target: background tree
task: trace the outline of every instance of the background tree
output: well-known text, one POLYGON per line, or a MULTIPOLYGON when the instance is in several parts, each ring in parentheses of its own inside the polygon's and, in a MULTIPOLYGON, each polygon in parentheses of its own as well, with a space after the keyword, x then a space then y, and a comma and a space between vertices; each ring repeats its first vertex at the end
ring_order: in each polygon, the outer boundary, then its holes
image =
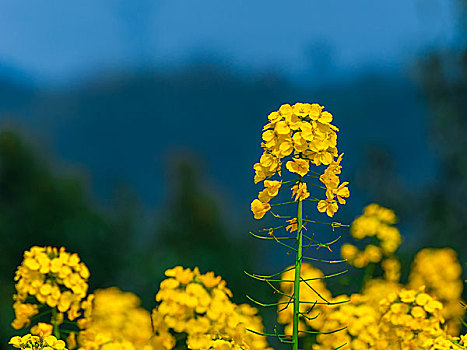
POLYGON ((65 246, 69 252, 77 252, 92 272, 90 280, 90 289, 113 284, 119 272, 120 267, 125 264, 127 257, 126 253, 130 247, 132 234, 123 219, 119 221, 116 216, 100 214, 90 203, 87 192, 81 179, 74 177, 57 176, 52 173, 47 163, 42 159, 16 133, 4 130, 0 135, 0 264, 0 348, 7 344, 8 331, 11 330, 10 323, 13 319, 12 304, 12 296, 14 292, 13 276, 17 266, 21 263, 23 251, 35 245, 65 246))

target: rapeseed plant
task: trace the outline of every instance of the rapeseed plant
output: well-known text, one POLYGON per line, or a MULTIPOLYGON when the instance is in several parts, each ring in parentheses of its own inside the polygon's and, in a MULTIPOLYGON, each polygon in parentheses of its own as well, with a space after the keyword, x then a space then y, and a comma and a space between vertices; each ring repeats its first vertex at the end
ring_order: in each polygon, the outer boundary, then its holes
MULTIPOLYGON (((262 229, 258 234, 252 233, 256 238, 273 240, 295 253, 295 264, 281 272, 268 276, 249 274, 253 278, 267 283, 282 298, 276 303, 261 303, 248 296, 250 300, 261 306, 274 306, 278 308, 279 322, 288 324, 283 333, 262 333, 266 335, 276 336, 283 343, 291 344, 293 350, 297 350, 299 346, 299 335, 317 333, 305 329, 305 323, 314 323, 324 305, 338 304, 343 301, 334 302, 330 300, 330 293, 323 286, 322 280, 331 276, 326 276, 309 265, 302 264, 302 260, 321 260, 303 255, 311 247, 325 247, 331 250, 330 245, 337 240, 322 244, 316 240, 313 234, 309 236, 304 233, 305 225, 324 224, 303 215, 303 202, 308 201, 316 202, 318 211, 332 217, 337 212, 339 204, 345 204, 350 194, 347 182, 340 182, 342 153, 339 157, 337 146, 337 133, 339 129, 332 124, 333 116, 317 103, 297 103, 292 106, 286 103, 267 117, 269 121, 263 128, 261 148, 263 152, 258 163, 253 166, 255 172, 254 183, 264 182, 264 189, 260 191, 257 198, 252 201, 251 208, 255 219, 261 219, 269 210, 274 217, 287 220, 286 224, 271 228, 262 229), (293 216, 280 215, 272 211, 272 206, 296 204, 297 214, 293 216), (270 204, 271 200, 286 188, 292 191, 292 201, 270 204), (309 186, 320 188, 325 191, 325 199, 320 199, 311 195, 309 186), (327 166, 322 173, 310 170, 310 163, 316 166, 327 166), (288 234, 281 236, 276 236, 275 231, 283 228, 288 234), (292 180, 284 179, 283 176, 292 175, 292 180), (311 310, 319 312, 311 317, 311 310), (279 288, 273 283, 281 281, 279 288), (292 246, 284 242, 293 241, 292 246), (290 236, 292 232, 296 232, 296 236, 290 236), (267 231, 267 235, 260 234, 267 231)), ((344 225, 334 222, 329 224, 333 229, 344 225)))
POLYGON ((361 249, 352 244, 343 245, 341 252, 343 257, 349 259, 349 263, 360 269, 365 268, 365 275, 361 291, 350 296, 341 295, 331 299, 336 301, 350 299, 349 303, 329 307, 322 313, 323 321, 313 326, 317 331, 326 332, 341 326, 347 328, 337 333, 332 337, 317 335, 317 343, 312 346, 313 350, 333 350, 346 342, 348 349, 385 349, 389 350, 412 349, 463 349, 467 344, 465 335, 459 336, 459 326, 463 311, 456 310, 456 317, 452 317, 453 304, 462 309, 460 295, 462 291, 462 282, 460 278, 460 266, 452 249, 424 249, 415 257, 407 286, 400 284, 400 262, 394 254, 402 241, 399 231, 393 225, 398 221, 393 211, 372 203, 364 209, 363 215, 355 219, 351 226, 351 234, 357 241, 365 242, 366 246, 361 249), (379 249, 380 254, 367 254, 369 245, 379 249), (452 299, 442 301, 448 294, 452 299), (376 271, 380 271, 383 275, 378 277, 376 271), (381 268, 375 269, 378 264, 381 268))
MULTIPOLYGON (((181 348, 198 349, 270 349, 265 338, 261 319, 257 314, 257 309, 246 304, 238 305, 229 300, 232 295, 222 278, 211 273, 201 274, 198 269, 189 269, 178 266, 166 271, 167 279, 162 282, 156 297, 157 305, 151 313, 141 308, 139 300, 134 294, 111 288, 87 294, 87 281, 90 273, 77 255, 52 247, 33 247, 24 253, 24 259, 16 272, 15 319, 12 324, 17 328, 26 328, 29 332, 24 336, 11 337, 9 344, 15 348, 37 350, 168 350, 181 348), (69 293, 76 294, 69 303, 69 293), (79 311, 71 311, 75 304, 79 311)), ((425 249, 418 253, 413 262, 408 284, 404 286, 399 281, 399 263, 390 274, 384 268, 385 261, 397 261, 394 254, 399 242, 383 254, 379 262, 369 262, 364 268, 381 263, 383 276, 376 276, 372 269, 360 293, 334 296, 325 284, 326 276, 317 268, 304 262, 300 266, 300 294, 303 299, 314 299, 314 303, 299 303, 299 330, 303 335, 316 334, 316 343, 311 345, 312 350, 329 350, 338 348, 387 350, 418 349, 442 350, 467 348, 467 336, 459 334, 459 311, 446 311, 455 305, 459 306, 462 289, 461 269, 453 249, 425 249)), ((283 301, 278 303, 278 322, 286 325, 285 333, 293 332, 294 311, 289 305, 293 293, 295 272, 294 265, 280 274, 278 293, 283 301)), ((361 216, 355 220, 351 229, 362 243, 364 235, 375 247, 381 247, 378 231, 385 225, 395 223, 395 217, 390 220, 374 213, 392 213, 384 208, 372 204, 370 212, 365 208, 363 217, 376 215, 380 221, 367 220, 370 226, 363 226, 361 216), (375 230, 372 234, 369 227, 375 230)), ((289 231, 298 231, 298 221, 289 218, 289 231)), ((254 276, 272 284, 271 279, 254 276)), ((288 340, 282 334, 276 333, 283 341, 288 340)), ((402 239, 391 234, 396 243, 402 239)))
POLYGON ((13 297, 14 319, 11 326, 28 334, 10 338, 9 344, 14 348, 36 350, 200 350, 271 350, 265 337, 274 336, 295 350, 308 339, 313 338, 312 350, 359 349, 390 350, 422 350, 467 349, 467 335, 459 335, 465 310, 461 298, 463 287, 461 276, 462 270, 453 249, 425 248, 415 256, 407 284, 401 284, 401 264, 396 253, 402 242, 401 234, 396 227, 397 217, 393 211, 376 204, 367 205, 360 216, 350 225, 311 219, 304 212, 304 203, 313 202, 317 211, 332 218, 349 196, 348 182, 340 182, 342 156, 337 149, 337 127, 332 124, 333 116, 318 104, 297 103, 292 106, 285 104, 268 116, 269 122, 264 126, 261 145, 263 152, 258 163, 254 164, 254 181, 265 185, 250 205, 255 219, 261 219, 268 213, 282 221, 280 225, 262 229, 252 236, 275 242, 295 253, 295 264, 273 275, 247 274, 257 280, 267 283, 280 298, 276 303, 264 303, 247 296, 254 304, 277 308, 277 322, 284 326, 284 331, 265 332, 257 309, 247 304, 236 305, 232 300, 232 293, 223 279, 212 272, 202 273, 196 268, 173 267, 165 272, 166 278, 155 295, 156 305, 151 312, 143 309, 137 296, 113 287, 88 293, 89 270, 76 253, 67 252, 64 248, 35 246, 24 252, 24 258, 14 277, 16 292, 13 297), (326 284, 327 279, 345 272, 326 275, 308 262, 347 263, 358 269, 365 269, 360 292, 334 296, 326 284), (333 232, 338 227, 348 227, 355 242, 341 246, 342 259, 328 260, 306 255, 311 247, 330 250, 339 237, 324 243, 318 241, 312 230, 315 224, 331 226, 333 232), (295 206, 296 214, 289 216, 276 211, 286 205, 295 206), (271 202, 287 189, 291 198, 281 204, 271 202), (325 167, 322 171, 312 171, 312 165, 325 167))
POLYGON ((86 349, 99 349, 104 344, 108 344, 107 347, 114 346, 116 342, 121 347, 125 347, 133 349, 143 349, 151 337, 153 333, 152 329, 150 312, 144 309, 140 305, 140 299, 134 294, 130 292, 123 292, 114 286, 106 289, 99 289, 94 292, 94 296, 91 315, 88 318, 89 321, 85 329, 80 332, 77 340, 80 345, 86 349))
POLYGON ((132 293, 123 292, 114 287, 97 291, 87 295, 89 271, 77 255, 66 252, 64 248, 44 247, 33 247, 24 253, 24 259, 16 273, 16 292, 14 299, 15 320, 11 324, 16 329, 29 328, 29 333, 23 337, 15 336, 8 343, 16 348, 36 350, 168 350, 177 348, 202 349, 235 349, 270 350, 264 336, 245 331, 247 327, 259 333, 263 331, 262 319, 257 315, 257 309, 246 304, 238 305, 231 301, 232 294, 220 276, 216 276, 211 272, 202 275, 197 268, 193 270, 178 266, 165 272, 167 278, 162 283, 155 297, 158 304, 151 313, 140 307, 140 299, 132 293))
POLYGON ((22 337, 16 336, 11 338, 9 344, 16 348, 24 349, 37 350, 68 350, 64 341, 62 340, 58 340, 55 336, 51 335, 45 336, 35 336, 28 334, 22 337))
POLYGON ((446 321, 448 332, 453 335, 458 335, 461 329, 461 324, 460 320, 464 317, 465 310, 460 302, 463 290, 462 273, 462 268, 458 261, 456 252, 450 248, 437 249, 433 248, 425 248, 416 254, 410 271, 408 286, 414 289, 425 286, 427 292, 436 297, 444 305, 441 314, 446 321))
POLYGON ((153 311, 152 316, 155 333, 152 344, 161 344, 162 348, 169 349, 180 346, 195 349, 226 348, 233 349, 270 350, 265 337, 257 334, 263 331, 262 319, 257 315, 257 309, 246 304, 237 305, 230 300, 232 293, 226 286, 226 282, 212 273, 201 274, 197 268, 193 270, 178 266, 165 272, 167 278, 161 284, 160 289, 156 295, 156 300, 159 304, 153 311), (247 328, 255 331, 255 333, 246 332, 247 328))
MULTIPOLYGON (((78 255, 66 252, 64 248, 42 247, 33 246, 29 251, 25 251, 23 261, 16 271, 15 280, 16 293, 13 297, 14 301, 13 307, 15 312, 15 318, 12 324, 12 328, 19 329, 29 326, 33 318, 46 320, 48 322, 41 322, 31 329, 34 334, 53 335, 60 339, 61 329, 68 321, 74 321, 82 314, 88 287, 87 281, 90 275, 88 268, 80 259, 78 255)), ((71 330, 63 330, 69 333, 71 330)))

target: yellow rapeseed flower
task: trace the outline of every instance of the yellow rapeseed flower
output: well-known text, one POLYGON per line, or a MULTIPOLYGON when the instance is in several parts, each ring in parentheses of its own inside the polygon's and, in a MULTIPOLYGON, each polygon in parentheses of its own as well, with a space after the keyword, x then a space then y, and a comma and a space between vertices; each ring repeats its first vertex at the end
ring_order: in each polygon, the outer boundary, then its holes
POLYGON ((45 336, 52 335, 53 327, 52 325, 47 323, 41 322, 38 323, 38 324, 32 327, 31 328, 31 334, 40 336, 44 337, 45 336))
MULTIPOLYGON (((328 199, 334 199, 335 196, 340 204, 345 204, 346 202, 344 198, 348 198, 350 196, 350 192, 347 186, 350 183, 346 182, 342 182, 338 187, 332 188, 332 187, 327 190, 326 195, 328 199)), ((331 183, 333 185, 337 183, 331 183)))
POLYGON ((326 212, 326 213, 329 217, 333 217, 333 215, 337 212, 338 208, 338 204, 337 204, 336 200, 330 199, 326 199, 324 200, 320 200, 318 203, 317 208, 319 212, 326 212))
POLYGON ((433 249, 435 248, 426 248, 417 253, 412 264, 408 286, 415 289, 425 285, 426 293, 435 296, 443 305, 442 314, 446 321, 449 334, 457 336, 461 328, 461 324, 459 320, 463 318, 465 311, 461 304, 463 288, 462 273, 462 268, 457 258, 457 254, 453 249, 449 248, 433 249))
POLYGON ((286 167, 290 172, 295 173, 296 173, 301 176, 305 176, 308 173, 309 169, 309 163, 307 160, 301 159, 294 159, 293 161, 289 161, 286 163, 286 167))
POLYGON ((292 199, 294 195, 295 197, 294 201, 303 200, 309 197, 310 195, 310 193, 308 192, 306 183, 302 182, 300 182, 292 186, 292 199))
POLYGON ((140 306, 141 302, 139 298, 134 294, 129 292, 123 292, 114 286, 110 288, 97 290, 92 304, 92 316, 90 318, 85 330, 80 332, 79 339, 82 348, 96 350, 107 341, 118 344, 126 347, 130 346, 135 349, 143 349, 150 339, 152 335, 151 314, 140 306))
POLYGON ((261 219, 266 213, 266 212, 270 210, 271 208, 270 204, 261 202, 259 199, 255 199, 251 204, 251 211, 253 212, 255 220, 256 219, 261 219))
POLYGON ((16 289, 14 309, 16 314, 12 325, 16 330, 29 325, 29 319, 37 313, 37 308, 34 304, 46 305, 51 308, 57 308, 58 312, 57 317, 62 317, 65 313, 71 321, 79 315, 79 307, 81 302, 87 295, 88 286, 89 270, 76 253, 72 254, 66 252, 65 248, 45 247, 34 246, 29 250, 24 252, 24 258, 22 263, 18 268, 15 275, 16 289))
POLYGON ((32 350, 67 350, 65 342, 62 340, 58 340, 55 336, 51 335, 45 336, 38 336, 27 334, 24 337, 15 336, 10 339, 9 344, 16 348, 32 350))
POLYGON ((247 328, 262 333, 263 327, 261 319, 257 314, 257 310, 249 305, 237 305, 230 300, 232 295, 222 279, 212 273, 201 274, 197 268, 193 270, 178 266, 166 273, 170 279, 175 279, 179 273, 190 274, 193 278, 185 283, 181 283, 174 289, 172 283, 162 282, 155 299, 159 302, 152 315, 155 334, 151 339, 151 343, 155 343, 155 349, 172 349, 175 345, 175 336, 179 338, 182 334, 186 335, 186 346, 190 349, 222 349, 226 346, 233 349, 239 349, 263 350, 269 349, 265 337, 246 331, 247 328))

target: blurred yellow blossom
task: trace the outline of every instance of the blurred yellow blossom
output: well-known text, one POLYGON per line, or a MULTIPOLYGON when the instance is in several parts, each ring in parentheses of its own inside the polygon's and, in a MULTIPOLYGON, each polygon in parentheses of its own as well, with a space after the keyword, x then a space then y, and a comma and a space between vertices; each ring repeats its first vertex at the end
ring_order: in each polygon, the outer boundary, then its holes
POLYGON ((358 268, 362 268, 366 266, 370 263, 379 263, 385 258, 391 258, 390 262, 385 262, 383 268, 387 277, 395 281, 400 277, 399 271, 397 271, 396 260, 393 255, 401 243, 401 236, 399 230, 393 226, 397 219, 393 211, 376 204, 371 204, 363 209, 363 215, 359 216, 352 222, 351 229, 351 234, 355 239, 360 240, 367 238, 372 240, 375 244, 367 244, 365 248, 361 251, 355 246, 350 247, 350 244, 343 245, 341 249, 341 255, 352 265, 358 268))
POLYGON ((123 292, 114 287, 95 291, 92 307, 92 316, 84 331, 82 331, 79 337, 79 342, 81 346, 87 349, 91 349, 98 348, 104 340, 111 341, 121 347, 130 344, 136 349, 141 349, 147 344, 152 335, 151 316, 149 312, 140 307, 140 299, 134 294, 130 292, 123 292))
POLYGON ((462 273, 461 265, 458 261, 456 252, 450 248, 434 249, 436 248, 426 248, 417 253, 414 259, 411 269, 408 286, 415 289, 420 287, 425 286, 427 292, 439 299, 443 303, 444 307, 442 313, 447 322, 449 334, 456 335, 459 333, 461 325, 460 321, 463 317, 465 313, 465 309, 461 306, 463 288, 462 273))
POLYGON ((155 334, 150 341, 156 349, 171 349, 175 346, 177 334, 186 334, 186 346, 190 349, 208 349, 212 348, 227 349, 269 349, 265 337, 246 331, 247 328, 261 333, 263 329, 262 320, 257 314, 257 309, 245 304, 237 305, 230 300, 232 294, 223 280, 212 273, 201 274, 197 268, 193 270, 178 266, 165 272, 168 278, 161 283, 160 289, 156 295, 156 301, 160 304, 153 310, 152 317, 155 334))

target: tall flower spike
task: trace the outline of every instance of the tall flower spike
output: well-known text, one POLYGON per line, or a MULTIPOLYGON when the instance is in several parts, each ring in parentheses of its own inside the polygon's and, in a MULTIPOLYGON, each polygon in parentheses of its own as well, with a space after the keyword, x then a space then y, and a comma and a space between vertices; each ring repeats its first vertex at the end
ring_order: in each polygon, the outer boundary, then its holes
MULTIPOLYGON (((312 232, 311 237, 303 235, 304 223, 327 224, 322 222, 309 220, 303 216, 304 201, 317 202, 317 212, 324 212, 331 217, 338 211, 338 203, 345 204, 345 199, 349 197, 348 182, 340 182, 341 165, 342 155, 338 157, 337 144, 337 136, 338 128, 331 124, 334 117, 319 104, 297 103, 292 106, 287 103, 268 115, 268 122, 263 129, 261 145, 263 152, 258 163, 253 166, 255 172, 254 183, 264 182, 264 187, 250 205, 255 219, 261 219, 270 211, 275 218, 288 219, 282 226, 260 229, 261 235, 251 234, 257 238, 273 240, 295 254, 295 265, 271 276, 249 275, 254 278, 267 283, 276 292, 283 296, 278 303, 266 305, 277 306, 279 311, 278 323, 286 323, 285 334, 267 333, 262 335, 275 336, 282 342, 291 343, 293 350, 298 350, 299 335, 310 334, 306 327, 314 327, 318 324, 312 321, 325 309, 326 304, 332 304, 324 286, 324 279, 332 276, 325 276, 320 271, 304 280, 303 276, 307 270, 315 270, 301 261, 309 247, 326 247, 332 253, 331 244, 339 239, 326 243, 319 243, 312 232), (288 204, 296 205, 296 216, 282 216, 270 207, 288 204), (278 196, 280 191, 289 188, 292 192, 292 201, 270 204, 278 196), (323 173, 311 170, 312 165, 328 165, 323 173), (314 195, 308 191, 324 189, 321 194, 314 195), (279 287, 275 286, 279 274, 283 279, 279 287), (284 229, 286 234, 276 236, 276 231, 284 229), (321 201, 317 197, 326 197, 321 201), (319 181, 327 187, 322 186, 319 181)), ((328 224, 331 228, 347 226, 335 222, 328 224)), ((266 304, 248 298, 262 307, 266 304)))

